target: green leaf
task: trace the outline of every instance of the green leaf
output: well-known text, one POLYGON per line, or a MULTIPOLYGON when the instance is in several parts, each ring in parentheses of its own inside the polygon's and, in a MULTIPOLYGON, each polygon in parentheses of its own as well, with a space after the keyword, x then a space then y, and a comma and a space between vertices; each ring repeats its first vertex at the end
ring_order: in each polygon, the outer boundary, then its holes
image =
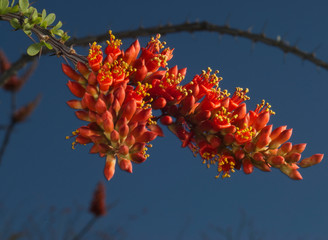
POLYGON ((10 20, 10 22, 11 26, 15 29, 17 29, 21 28, 21 26, 18 19, 14 18, 10 20))
POLYGON ((22 11, 22 12, 26 11, 29 6, 29 1, 27 0, 19 0, 19 6, 22 11))
POLYGON ((9 9, 8 13, 9 12, 11 13, 15 13, 19 12, 19 7, 20 6, 16 5, 7 9, 9 9))
POLYGON ((38 17, 32 22, 37 25, 41 23, 41 17, 38 17))
POLYGON ((31 56, 33 56, 39 53, 41 49, 43 44, 41 43, 35 43, 31 45, 30 45, 27 50, 27 54, 31 56))
POLYGON ((34 7, 30 7, 25 11, 25 15, 29 17, 30 16, 32 15, 35 9, 34 7))
POLYGON ((46 15, 46 11, 44 8, 41 15, 41 22, 40 26, 44 28, 46 28, 48 25, 46 21, 45 22, 46 15))
POLYGON ((47 24, 47 25, 51 25, 55 20, 56 17, 54 13, 50 13, 44 20, 47 24))
POLYGON ((65 32, 61 29, 57 29, 59 30, 55 30, 54 33, 55 34, 61 37, 62 37, 62 36, 64 33, 65 32))
POLYGON ((62 26, 62 22, 60 21, 55 25, 57 26, 55 26, 51 29, 50 30, 51 34, 54 35, 56 34, 59 35, 57 32, 61 29, 58 29, 62 26))
POLYGON ((66 32, 61 36, 61 40, 64 42, 65 42, 71 37, 69 36, 68 36, 66 32))
POLYGON ((15 0, 12 0, 11 7, 15 6, 14 5, 15 0))
POLYGON ((38 14, 37 9, 34 8, 34 10, 31 16, 32 20, 33 21, 34 21, 38 18, 38 14))
POLYGON ((41 17, 42 17, 42 22, 46 17, 46 11, 47 10, 43 9, 41 17))
POLYGON ((31 30, 34 26, 34 24, 27 23, 23 25, 23 30, 31 30))
POLYGON ((0 14, 4 14, 9 5, 9 1, 7 0, 0 0, 0 14))
POLYGON ((50 44, 44 41, 42 42, 48 49, 52 50, 53 48, 50 44))
POLYGON ((23 30, 26 35, 30 36, 32 34, 31 30, 23 30))

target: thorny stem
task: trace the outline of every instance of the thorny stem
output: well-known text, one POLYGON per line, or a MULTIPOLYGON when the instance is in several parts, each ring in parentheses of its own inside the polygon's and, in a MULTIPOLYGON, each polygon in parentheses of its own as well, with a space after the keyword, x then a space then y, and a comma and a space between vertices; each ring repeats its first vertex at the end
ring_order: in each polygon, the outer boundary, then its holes
POLYGON ((77 240, 82 239, 82 238, 91 228, 95 223, 98 218, 100 217, 97 216, 92 216, 94 217, 89 220, 89 221, 81 230, 73 239, 73 240, 77 240))
MULTIPOLYGON (((287 42, 280 39, 275 39, 267 37, 264 33, 252 33, 248 30, 244 30, 233 28, 227 25, 217 25, 204 21, 202 22, 184 23, 175 25, 169 24, 165 26, 161 26, 145 28, 140 28, 130 31, 122 31, 115 34, 118 38, 134 38, 142 36, 150 36, 159 33, 163 35, 167 34, 183 32, 187 32, 191 33, 199 31, 214 32, 248 39, 254 42, 261 42, 267 45, 278 48, 286 54, 289 53, 293 54, 304 60, 309 61, 318 66, 328 70, 328 63, 316 57, 314 52, 306 52, 301 50, 296 46, 290 46, 287 42)), ((109 34, 103 34, 95 36, 91 36, 80 38, 74 38, 66 42, 66 45, 50 35, 49 31, 38 26, 35 26, 31 31, 36 34, 40 40, 45 40, 55 48, 56 55, 65 57, 70 60, 75 64, 77 61, 86 62, 86 57, 76 54, 74 50, 70 47, 73 43, 76 46, 86 46, 90 43, 95 41, 100 42, 107 40, 109 34)), ((5 80, 11 76, 25 65, 29 61, 35 58, 25 54, 21 56, 21 58, 13 64, 11 68, 4 72, 0 78, 0 87, 5 81, 5 80)), ((0 20, 9 21, 13 18, 20 20, 23 17, 18 14, 6 14, 4 15, 0 15, 0 20)), ((47 50, 42 53, 43 54, 49 53, 51 51, 47 50)))
MULTIPOLYGON (((62 56, 67 59, 71 61, 75 66, 77 62, 87 63, 87 57, 77 54, 73 48, 69 47, 59 40, 52 36, 48 30, 35 25, 31 30, 38 38, 41 42, 41 40, 45 41, 50 44, 53 48, 57 56, 62 56)), ((0 87, 4 84, 6 79, 7 79, 17 72, 20 69, 29 61, 33 60, 36 56, 32 57, 26 54, 24 54, 19 60, 12 65, 12 67, 3 73, 0 78, 0 87)), ((24 17, 19 14, 15 13, 9 13, 4 15, 0 15, 0 20, 9 21, 12 19, 16 19, 22 22, 24 17)), ((51 51, 47 50, 43 51, 43 54, 49 53, 51 51)))

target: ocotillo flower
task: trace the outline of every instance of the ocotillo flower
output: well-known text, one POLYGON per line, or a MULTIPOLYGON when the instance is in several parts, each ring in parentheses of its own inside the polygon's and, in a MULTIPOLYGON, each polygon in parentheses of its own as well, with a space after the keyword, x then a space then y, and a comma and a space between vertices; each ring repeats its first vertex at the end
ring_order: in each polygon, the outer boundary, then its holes
MULTIPOLYGON (((68 82, 69 90, 81 100, 72 100, 67 102, 69 106, 77 110, 76 115, 79 119, 90 122, 88 125, 79 128, 72 133, 75 138, 74 147, 76 143, 81 144, 94 143, 89 153, 97 153, 102 157, 106 157, 106 162, 104 172, 105 176, 108 180, 113 177, 117 160, 121 169, 131 173, 132 169, 131 161, 138 163, 145 161, 148 157, 147 148, 152 145, 148 143, 155 139, 160 133, 152 120, 152 112, 150 107, 143 99, 149 95, 146 91, 150 85, 140 83, 135 87, 128 85, 131 74, 138 70, 124 61, 125 57, 124 51, 120 50, 120 42, 111 34, 110 40, 105 51, 107 56, 103 57, 100 46, 95 43, 91 45, 90 52, 88 57, 90 69, 85 65, 81 63, 77 63, 77 69, 79 73, 67 65, 63 64, 62 68, 65 74, 73 80, 68 82)), ((127 59, 130 63, 134 62, 136 55, 131 49, 129 54, 135 55, 127 59)), ((134 43, 132 46, 136 49, 138 44, 134 43)))
POLYGON ((79 99, 68 101, 68 105, 76 110, 76 116, 80 119, 90 123, 73 132, 75 143, 82 144, 93 143, 90 153, 97 153, 102 157, 107 157, 104 172, 107 179, 111 179, 115 171, 115 166, 117 161, 122 170, 132 172, 132 166, 131 161, 138 163, 145 161, 148 156, 146 152, 149 143, 162 133, 160 127, 155 124, 157 120, 168 127, 182 142, 182 147, 189 147, 195 155, 199 154, 208 167, 212 164, 216 165, 218 172, 217 177, 230 177, 231 173, 242 168, 246 174, 250 174, 255 167, 263 171, 271 171, 271 167, 278 168, 292 179, 302 179, 297 169, 301 167, 308 167, 321 162, 323 154, 316 154, 300 161, 305 144, 293 145, 288 141, 292 133, 292 129, 287 129, 284 125, 273 130, 272 125, 267 125, 273 112, 270 105, 264 101, 256 107, 254 111, 247 112, 245 101, 249 99, 247 95, 248 89, 237 88, 232 97, 228 91, 219 89, 219 82, 223 79, 217 76, 218 70, 213 75, 210 68, 193 78, 191 82, 184 85, 180 84, 186 74, 186 68, 180 69, 176 66, 171 68, 163 69, 173 56, 173 50, 164 47, 165 43, 159 41, 160 35, 152 38, 145 48, 141 48, 137 40, 125 51, 120 49, 122 42, 110 32, 110 38, 105 49, 105 56, 100 46, 93 42, 88 57, 88 66, 81 63, 76 64, 78 72, 63 63, 63 71, 72 80, 67 84, 71 92, 79 99), (160 109, 160 116, 152 116, 152 109, 160 109), (138 57, 140 49, 142 54, 138 57))
POLYGON ((181 98, 174 97, 180 101, 175 101, 175 106, 167 106, 162 109, 162 113, 161 121, 164 125, 168 125, 169 129, 182 141, 182 147, 189 146, 195 155, 199 154, 208 167, 212 164, 216 164, 219 174, 216 176, 229 177, 232 172, 242 167, 246 174, 253 172, 254 166, 264 171, 270 171, 271 167, 278 168, 292 179, 303 179, 298 171, 298 165, 302 167, 311 166, 320 162, 323 158, 323 154, 316 154, 299 162, 301 158, 301 154, 305 147, 305 144, 292 145, 291 143, 285 143, 291 137, 292 131, 284 126, 272 131, 272 125, 267 125, 271 116, 274 112, 270 110, 271 106, 263 101, 255 110, 247 113, 244 101, 250 99, 247 95, 248 89, 237 88, 231 98, 227 90, 221 91, 217 84, 223 79, 217 77, 210 74, 210 68, 208 71, 196 76, 193 81, 183 86, 175 85, 181 94, 181 98))

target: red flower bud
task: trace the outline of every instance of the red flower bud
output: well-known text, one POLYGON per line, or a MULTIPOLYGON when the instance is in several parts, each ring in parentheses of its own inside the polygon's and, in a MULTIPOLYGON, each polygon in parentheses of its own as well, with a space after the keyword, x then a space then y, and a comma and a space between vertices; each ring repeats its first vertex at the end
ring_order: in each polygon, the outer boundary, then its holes
POLYGON ((282 132, 288 127, 285 125, 283 126, 281 126, 272 131, 271 135, 270 136, 271 140, 273 140, 279 136, 281 132, 282 132))
POLYGON ((267 111, 262 113, 257 117, 257 118, 254 123, 253 126, 257 131, 259 131, 266 126, 266 125, 269 121, 270 117, 270 115, 269 111, 267 111))
POLYGON ((80 100, 70 100, 66 102, 68 105, 70 107, 74 109, 83 109, 82 105, 80 100))
POLYGON ((280 156, 270 156, 267 160, 268 163, 276 167, 280 167, 279 166, 285 163, 285 161, 284 157, 280 156))
POLYGON ((161 109, 165 107, 167 103, 166 99, 162 97, 157 98, 155 101, 154 100, 151 104, 153 109, 161 109))
POLYGON ((198 111, 196 115, 194 115, 194 119, 196 122, 200 122, 206 120, 208 120, 211 116, 211 111, 209 110, 206 110, 202 111, 198 111))
POLYGON ((291 151, 289 152, 293 152, 302 153, 304 151, 306 147, 306 143, 300 143, 302 144, 297 144, 293 145, 291 151))
POLYGON ((282 172, 288 176, 292 179, 297 180, 301 180, 303 179, 300 173, 297 171, 298 167, 296 164, 292 163, 293 164, 285 164, 280 167, 281 172, 282 172))
POLYGON ((255 151, 256 145, 255 144, 251 142, 247 142, 244 146, 244 150, 248 153, 250 153, 254 151, 255 151))
POLYGON ((105 166, 104 171, 105 178, 109 181, 113 176, 115 172, 115 169, 116 161, 115 157, 111 155, 107 155, 106 162, 105 166))
POLYGON ((290 153, 285 156, 285 158, 286 162, 290 163, 294 163, 298 162, 301 158, 301 154, 296 152, 292 153, 290 153))
POLYGON ((321 162, 323 158, 324 155, 322 154, 315 154, 311 156, 311 157, 303 159, 300 163, 299 162, 300 167, 304 168, 312 166, 321 162))
POLYGON ((257 137, 256 146, 259 149, 261 149, 269 144, 271 140, 270 136, 272 129, 272 125, 267 125, 269 126, 264 127, 260 132, 257 137))
POLYGON ((97 83, 97 78, 94 72, 91 72, 88 77, 88 84, 91 85, 96 85, 97 83))
POLYGON ((129 147, 126 145, 121 145, 119 148, 118 153, 122 155, 127 155, 129 152, 129 147))
POLYGON ((108 111, 106 111, 102 116, 104 130, 109 133, 111 133, 113 131, 114 127, 113 119, 112 114, 108 111))
POLYGON ((123 124, 123 125, 119 127, 119 134, 121 138, 123 138, 127 136, 129 132, 129 128, 127 124, 123 124))
POLYGON ((245 174, 249 174, 253 172, 254 167, 250 159, 249 158, 245 158, 242 162, 243 170, 245 174))
POLYGON ((181 106, 179 110, 181 115, 185 116, 188 115, 191 110, 194 106, 195 102, 195 97, 193 95, 189 95, 181 102, 180 106, 181 106))
POLYGON ((145 148, 146 144, 145 142, 138 142, 136 143, 135 143, 131 149, 130 153, 131 152, 134 153, 136 152, 140 152, 145 148))
POLYGON ((135 142, 135 137, 131 134, 129 134, 125 140, 125 145, 126 143, 129 147, 132 146, 135 142))
POLYGON ((241 149, 238 150, 234 153, 235 159, 240 160, 244 159, 245 157, 245 152, 241 149))
POLYGON ((142 135, 141 135, 137 137, 136 136, 136 141, 139 142, 146 142, 146 143, 151 141, 155 139, 157 136, 157 134, 153 132, 149 131, 144 132, 142 135))
POLYGON ((95 105, 96 103, 96 101, 93 96, 88 93, 85 93, 81 102, 81 103, 83 107, 83 108, 87 108, 93 111, 96 111, 95 105))
POLYGON ((120 136, 118 132, 114 129, 111 133, 110 136, 110 140, 113 142, 118 142, 120 138, 120 136))
POLYGON ((84 96, 85 92, 85 88, 80 84, 76 82, 68 81, 67 85, 74 96, 75 95, 77 97, 82 98, 84 96))
POLYGON ((87 144, 92 142, 90 138, 83 137, 79 135, 78 135, 75 140, 76 140, 77 143, 82 144, 82 145, 87 144))
POLYGON ((289 130, 285 130, 279 134, 279 136, 274 139, 269 145, 269 148, 274 149, 278 148, 281 144, 287 141, 288 141, 292 134, 292 129, 287 129, 289 130))
POLYGON ((116 88, 113 95, 114 95, 114 96, 118 101, 120 105, 122 105, 125 99, 125 94, 126 96, 125 90, 123 86, 120 86, 116 88))
POLYGON ((163 131, 159 125, 155 124, 152 124, 148 126, 149 129, 158 136, 163 137, 164 135, 163 131))
POLYGON ((146 130, 146 129, 144 125, 140 125, 136 127, 131 131, 131 134, 136 138, 143 134, 146 130))
POLYGON ((164 125, 169 125, 173 123, 173 120, 171 116, 165 115, 166 116, 162 116, 160 119, 160 122, 164 125))
POLYGON ((123 171, 128 171, 126 172, 132 173, 132 164, 130 160, 126 159, 118 158, 118 162, 120 167, 123 171))
POLYGON ((246 115, 246 105, 247 104, 243 103, 241 104, 234 110, 233 114, 238 116, 237 118, 238 120, 244 118, 246 115))
POLYGON ((95 105, 95 109, 98 114, 104 114, 102 113, 106 112, 107 108, 106 104, 103 99, 99 98, 98 98, 95 105))
POLYGON ((75 114, 76 115, 78 119, 85 121, 91 121, 90 117, 89 116, 89 112, 87 111, 76 111, 75 114))
POLYGON ((147 122, 147 120, 151 117, 152 111, 152 109, 150 108, 146 109, 137 109, 134 115, 130 121, 133 122, 141 122, 139 123, 147 122))
POLYGON ((217 148, 221 145, 222 141, 223 140, 219 137, 215 135, 208 135, 206 139, 207 139, 207 140, 211 145, 212 147, 217 148))
POLYGON ((137 40, 132 44, 130 46, 125 52, 123 60, 127 63, 129 64, 134 61, 135 61, 136 58, 140 50, 140 45, 138 40, 137 40))
POLYGON ((123 106, 123 110, 122 113, 121 118, 125 117, 128 121, 131 119, 134 114, 136 110, 137 106, 135 99, 131 99, 130 101, 123 106))
POLYGON ((80 62, 78 62, 76 66, 78 70, 82 75, 86 77, 89 73, 90 75, 90 72, 88 68, 84 63, 80 62))
POLYGON ((117 116, 121 108, 121 106, 118 100, 115 98, 113 102, 111 107, 112 109, 113 111, 114 109, 115 115, 116 116, 117 116))
POLYGON ((130 156, 131 160, 135 162, 136 163, 140 163, 144 162, 147 158, 144 154, 140 153, 133 153, 135 154, 130 154, 130 156))
POLYGON ((65 75, 66 75, 71 79, 77 82, 85 83, 85 81, 81 75, 79 74, 69 66, 70 65, 64 64, 62 62, 62 69, 65 75))
POLYGON ((138 82, 142 82, 147 75, 148 71, 144 60, 139 59, 135 61, 134 66, 137 70, 132 77, 132 78, 135 83, 138 82))
POLYGON ((86 90, 86 92, 93 96, 95 98, 97 98, 99 93, 99 91, 97 87, 92 85, 87 85, 86 90))
POLYGON ((287 142, 283 144, 282 144, 278 151, 278 155, 283 155, 290 152, 292 148, 292 144, 291 142, 287 142))

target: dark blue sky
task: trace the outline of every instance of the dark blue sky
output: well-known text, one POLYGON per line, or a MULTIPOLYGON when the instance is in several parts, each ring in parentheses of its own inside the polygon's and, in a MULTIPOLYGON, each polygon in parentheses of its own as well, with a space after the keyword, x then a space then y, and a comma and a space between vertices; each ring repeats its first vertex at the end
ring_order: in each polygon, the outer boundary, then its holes
MULTIPOLYGON (((194 158, 190 150, 180 148, 181 142, 166 130, 166 137, 155 139, 147 161, 140 165, 134 165, 134 174, 129 174, 118 170, 112 180, 106 183, 108 202, 118 201, 118 205, 94 228, 104 230, 121 226, 127 231, 127 239, 177 239, 181 229, 187 226, 183 239, 201 239, 201 232, 213 238, 218 235, 210 226, 232 227, 234 231, 241 219, 241 211, 245 212, 254 229, 269 239, 326 239, 328 218, 327 163, 326 159, 319 165, 301 170, 304 180, 294 182, 274 168, 270 174, 256 170, 250 176, 238 171, 229 179, 215 179, 216 168, 206 169, 199 158, 194 158), (132 222, 127 218, 134 213, 140 217, 132 222), (140 214, 146 207, 147 215, 140 214)), ((48 224, 49 220, 45 214, 51 206, 75 208, 77 204, 87 207, 97 182, 104 179, 102 172, 105 160, 88 153, 89 147, 78 146, 76 150, 71 150, 71 142, 64 138, 82 124, 65 102, 73 98, 66 86, 67 79, 61 71, 60 63, 64 61, 56 57, 42 56, 38 69, 18 96, 18 104, 23 104, 32 99, 39 93, 43 95, 42 101, 30 119, 15 129, 0 168, 0 200, 5 207, 6 218, 0 218, 1 222, 15 215, 23 222, 30 214, 44 217, 37 217, 40 228, 48 224)), ((248 109, 252 109, 263 99, 269 102, 276 114, 270 119, 274 126, 287 125, 293 129, 292 143, 308 143, 306 151, 302 154, 305 158, 316 153, 327 153, 327 106, 328 72, 289 54, 285 56, 280 50, 258 43, 253 48, 250 40, 203 32, 194 34, 184 33, 172 34, 163 37, 169 47, 175 48, 174 55, 168 66, 188 67, 186 82, 206 68, 219 69, 223 80, 220 87, 233 92, 235 87, 250 88, 248 109)), ((228 20, 232 27, 243 29, 251 27, 253 32, 261 32, 263 28, 266 35, 275 38, 279 35, 291 44, 298 42, 298 46, 305 51, 311 51, 320 46, 316 53, 318 57, 328 61, 327 5, 326 1, 218 1, 123 1, 70 1, 58 0, 54 2, 37 1, 34 6, 40 10, 46 8, 47 12, 54 12, 70 35, 79 37, 112 31, 131 30, 141 26, 148 27, 168 23, 177 24, 187 21, 203 20, 222 25, 228 20)), ((22 32, 12 32, 8 23, 0 22, 1 33, 0 46, 11 60, 15 62, 31 42, 22 32)), ((5 122, 9 112, 7 104, 8 94, 2 91, 0 97, 1 123, 5 122)), ((87 212, 76 225, 77 230, 88 218, 87 212)), ((134 39, 124 39, 122 48, 126 49, 134 39)), ((139 38, 143 46, 150 38, 139 38)), ((86 55, 87 49, 76 49, 86 55)))

